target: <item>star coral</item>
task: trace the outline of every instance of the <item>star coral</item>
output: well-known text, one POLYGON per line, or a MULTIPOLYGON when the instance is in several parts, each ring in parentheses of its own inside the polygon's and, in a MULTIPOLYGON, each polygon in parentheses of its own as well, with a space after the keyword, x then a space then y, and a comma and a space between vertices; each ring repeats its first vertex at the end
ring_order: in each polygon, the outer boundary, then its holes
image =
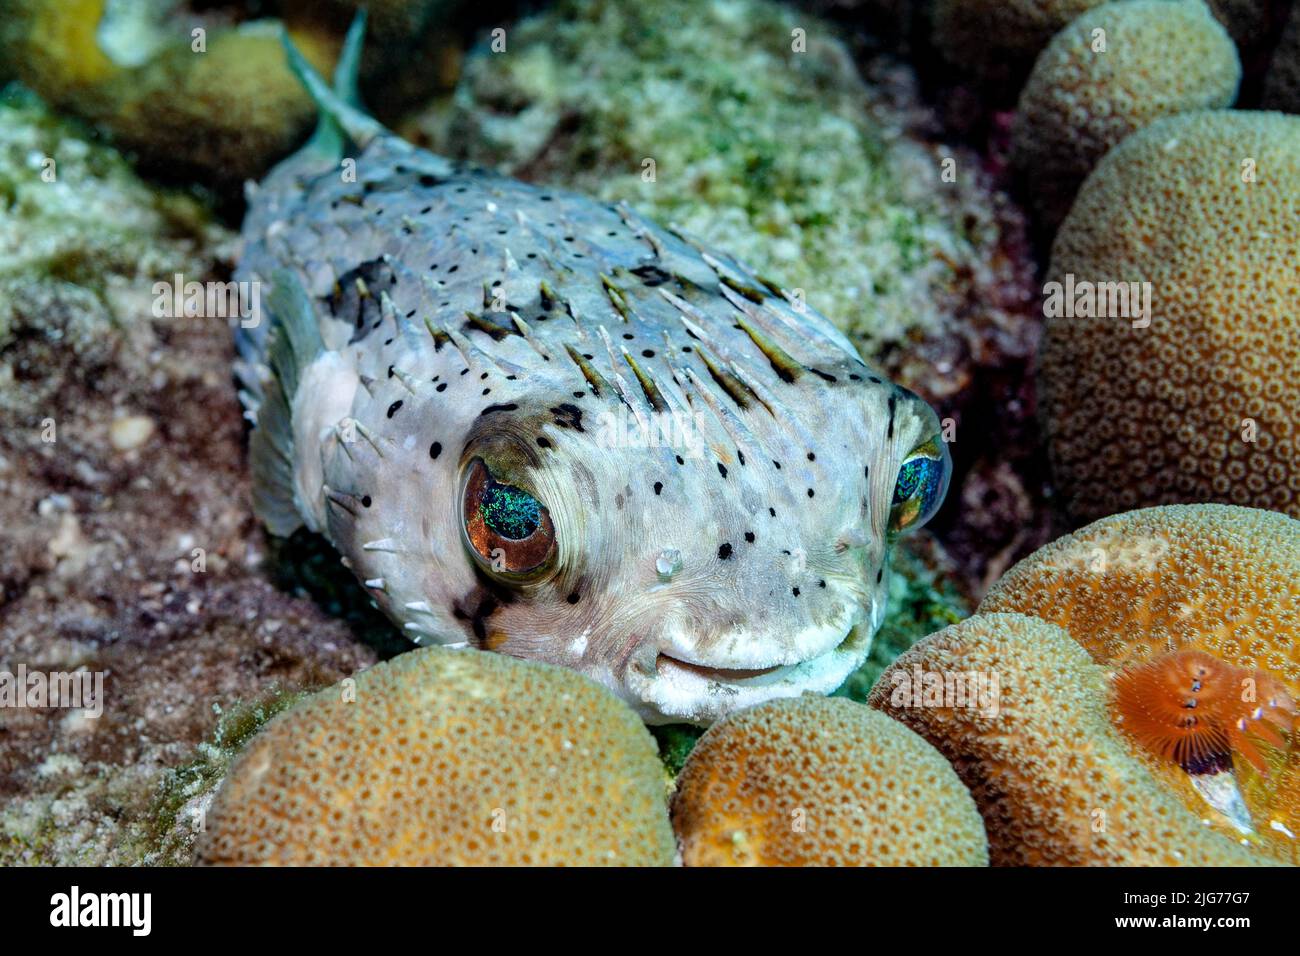
POLYGON ((1081 521, 1145 505, 1206 500, 1265 507, 1300 516, 1300 392, 1290 382, 1300 362, 1300 296, 1295 257, 1300 244, 1300 118, 1262 112, 1202 111, 1158 119, 1110 150, 1085 182, 1054 243, 1048 278, 1054 283, 1138 284, 1136 295, 1149 294, 1149 314, 1113 298, 1098 307, 1052 314, 1046 321, 1039 378, 1040 398, 1054 473, 1069 511, 1081 521))
POLYGON ((1206 826, 1191 799, 1183 799, 1161 775, 1163 768, 1120 736, 1112 721, 1108 675, 1061 627, 1024 615, 986 612, 922 640, 884 672, 868 703, 909 726, 944 753, 969 788, 985 821, 993 865, 1256 865, 1273 861, 1267 854, 1239 845, 1228 826, 1206 826), (975 707, 929 705, 895 693, 900 678, 916 671, 946 675, 995 674, 998 688, 996 715, 975 707))
POLYGON ((271 721, 235 764, 213 803, 199 857, 202 862, 243 864, 604 865, 669 865, 675 852, 666 810, 665 781, 652 738, 633 713, 595 683, 571 671, 478 651, 431 648, 412 651, 360 674, 354 681, 322 691, 271 721))
POLYGON ((833 698, 806 697, 774 701, 733 714, 707 731, 693 750, 678 778, 672 816, 686 865, 985 865, 988 858, 983 826, 971 797, 950 767, 932 747, 901 724, 854 702, 833 698))
POLYGON ((1020 97, 1013 137, 1013 161, 1027 181, 1040 216, 1054 229, 1064 217, 1080 184, 1106 151, 1155 118, 1190 110, 1231 106, 1242 74, 1236 49, 1227 32, 1202 4, 1151 0, 1126 0, 1097 6, 1079 16, 1055 36, 1037 60, 1020 97))
MULTIPOLYGON (((1300 689, 1300 522, 1276 512, 1214 504, 1155 507, 1102 519, 1037 551, 1010 570, 988 593, 975 617, 1004 612, 1031 615, 1064 628, 1101 665, 1118 668, 1150 662, 1172 651, 1203 651, 1232 667, 1263 671, 1293 701, 1300 689)), ((1246 800, 1257 820, 1259 836, 1275 853, 1300 856, 1291 834, 1300 833, 1300 751, 1291 747, 1281 767, 1264 780, 1248 774, 1244 780, 1246 800)))

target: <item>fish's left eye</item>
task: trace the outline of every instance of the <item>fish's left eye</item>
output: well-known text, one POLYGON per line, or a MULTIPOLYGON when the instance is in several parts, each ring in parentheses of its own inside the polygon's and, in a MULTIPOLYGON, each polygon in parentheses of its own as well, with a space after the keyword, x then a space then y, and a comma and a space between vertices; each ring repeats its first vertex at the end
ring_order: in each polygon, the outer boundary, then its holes
POLYGON ((895 534, 919 528, 936 512, 944 497, 951 471, 950 457, 946 445, 938 435, 912 451, 901 465, 892 498, 889 527, 890 532, 895 534))
POLYGON ((555 548, 554 528, 546 507, 530 493, 513 485, 497 481, 481 459, 475 459, 467 469, 462 501, 464 534, 468 545, 485 569, 498 574, 521 575, 533 572, 545 565, 555 548))

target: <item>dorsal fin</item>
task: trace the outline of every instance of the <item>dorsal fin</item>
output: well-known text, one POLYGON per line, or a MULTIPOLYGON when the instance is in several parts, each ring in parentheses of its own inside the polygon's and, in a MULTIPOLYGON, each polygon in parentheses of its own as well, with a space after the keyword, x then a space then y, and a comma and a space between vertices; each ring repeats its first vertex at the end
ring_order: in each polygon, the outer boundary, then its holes
POLYGON ((320 113, 317 128, 301 152, 327 156, 333 160, 341 158, 350 143, 361 149, 386 129, 365 112, 360 102, 358 76, 366 22, 365 10, 361 10, 356 15, 349 28, 335 72, 333 86, 328 85, 292 42, 287 31, 281 35, 289 66, 317 107, 320 113))

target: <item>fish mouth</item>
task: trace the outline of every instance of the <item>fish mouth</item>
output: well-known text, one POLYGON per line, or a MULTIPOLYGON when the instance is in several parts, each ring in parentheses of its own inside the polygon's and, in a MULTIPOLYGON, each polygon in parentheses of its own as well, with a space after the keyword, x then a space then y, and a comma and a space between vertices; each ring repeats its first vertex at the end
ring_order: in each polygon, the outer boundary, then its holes
POLYGON ((682 660, 661 652, 656 659, 656 670, 661 673, 666 669, 676 669, 688 671, 707 679, 728 682, 738 682, 769 675, 788 668, 793 665, 773 665, 769 667, 748 669, 713 667, 682 660))
POLYGON ((827 694, 838 688, 867 658, 875 630, 874 621, 867 620, 820 632, 819 649, 806 659, 745 667, 724 666, 699 660, 689 660, 664 650, 657 650, 650 671, 631 669, 626 676, 626 695, 645 721, 654 724, 682 722, 706 725, 734 711, 776 698, 798 696, 804 693, 827 694))

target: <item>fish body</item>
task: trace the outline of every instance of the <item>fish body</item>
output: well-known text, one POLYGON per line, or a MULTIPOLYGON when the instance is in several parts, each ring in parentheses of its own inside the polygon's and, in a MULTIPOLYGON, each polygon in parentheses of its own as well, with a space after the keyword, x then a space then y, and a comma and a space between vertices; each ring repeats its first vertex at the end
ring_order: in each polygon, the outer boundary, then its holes
POLYGON ((256 510, 275 534, 304 526, 327 537, 380 606, 414 642, 472 646, 574 668, 612 688, 650 722, 708 723, 735 709, 776 697, 834 690, 865 658, 885 612, 887 548, 893 535, 932 514, 946 487, 948 462, 934 413, 920 399, 871 370, 831 322, 730 257, 646 220, 627 207, 527 184, 427 153, 371 124, 304 70, 309 89, 352 142, 344 160, 318 149, 283 163, 251 196, 238 277, 270 286, 272 322, 240 332, 241 371, 250 410, 256 510))

